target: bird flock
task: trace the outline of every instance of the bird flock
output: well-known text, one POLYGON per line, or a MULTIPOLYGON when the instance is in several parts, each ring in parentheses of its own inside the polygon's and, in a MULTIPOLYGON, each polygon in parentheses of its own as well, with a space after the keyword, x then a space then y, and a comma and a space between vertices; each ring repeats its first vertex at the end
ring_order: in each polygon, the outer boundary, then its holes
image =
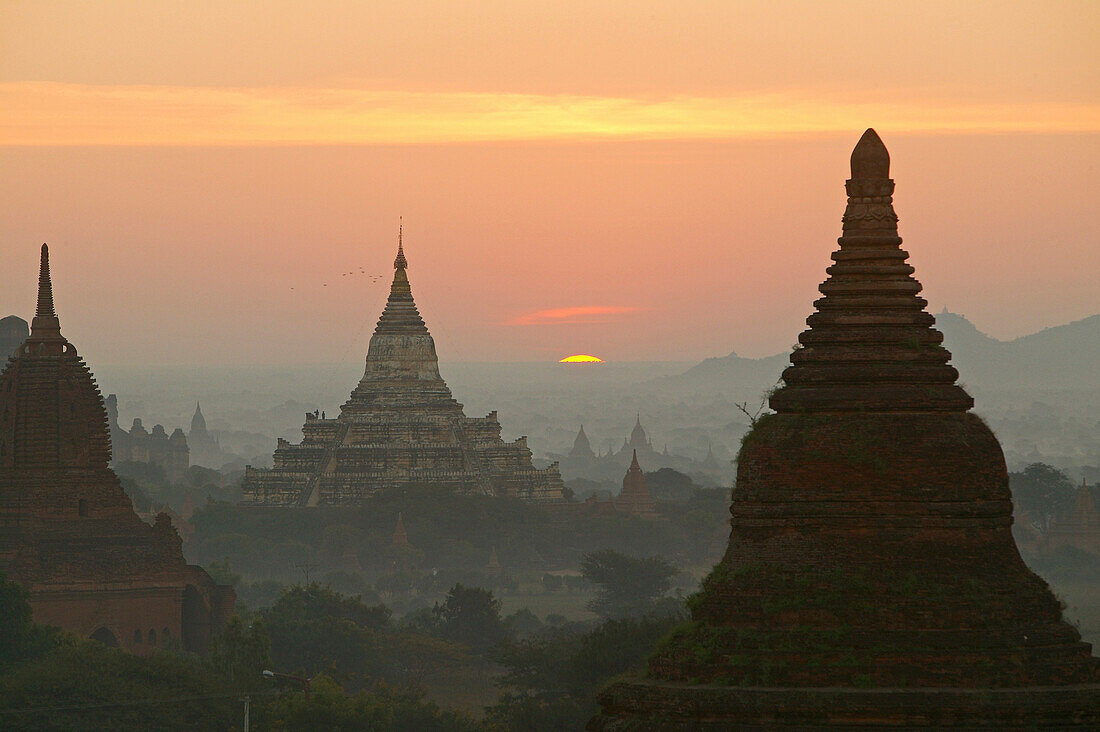
MULTIPOLYGON (((357 270, 352 270, 340 273, 340 278, 349 277, 365 277, 373 284, 377 283, 385 278, 385 275, 379 274, 372 274, 361 268, 357 270)), ((307 289, 303 287, 291 287, 289 288, 292 292, 297 289, 307 289)), ((325 288, 329 286, 329 282, 325 282, 320 285, 325 288)))

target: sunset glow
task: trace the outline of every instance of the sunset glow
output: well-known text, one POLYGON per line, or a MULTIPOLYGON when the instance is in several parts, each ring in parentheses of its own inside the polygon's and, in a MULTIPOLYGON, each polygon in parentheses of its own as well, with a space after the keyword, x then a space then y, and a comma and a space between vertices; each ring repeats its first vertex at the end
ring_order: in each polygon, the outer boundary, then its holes
POLYGON ((577 354, 561 359, 558 363, 604 363, 603 359, 591 355, 583 354, 577 354))
POLYGON ((768 138, 797 134, 851 131, 870 119, 893 131, 927 133, 1100 132, 1100 103, 977 103, 947 98, 905 101, 854 98, 840 92, 798 90, 729 95, 594 96, 567 94, 396 91, 350 88, 221 88, 136 85, 116 86, 28 82, 0 84, 0 145, 171 145, 390 144, 542 140, 604 140, 768 138))
POLYGON ((641 308, 624 306, 578 306, 549 309, 537 311, 513 318, 507 324, 516 325, 571 324, 596 323, 606 323, 609 316, 617 316, 637 312, 641 308))
MULTIPOLYGON (((33 269, 41 241, 56 247, 58 276, 71 267, 73 286, 57 295, 71 332, 93 362, 206 362, 208 350, 229 362, 346 361, 370 333, 369 314, 384 301, 396 221, 403 215, 414 292, 447 360, 554 363, 574 349, 598 350, 610 362, 696 360, 728 353, 761 358, 787 349, 801 328, 839 228, 851 140, 872 125, 890 145, 902 232, 932 307, 959 310, 992 335, 1006 339, 1097 313, 1100 225, 1093 214, 1100 175, 1100 66, 1094 62, 1100 4, 1086 0, 1040 2, 873 0, 761 2, 643 0, 629 10, 621 3, 486 0, 474 11, 448 0, 419 2, 140 0, 11 0, 0 4, 0 208, 6 271, 33 269), (202 327, 230 313, 254 339, 202 327)), ((26 313, 34 285, 15 278, 0 287, 0 315, 26 313)))

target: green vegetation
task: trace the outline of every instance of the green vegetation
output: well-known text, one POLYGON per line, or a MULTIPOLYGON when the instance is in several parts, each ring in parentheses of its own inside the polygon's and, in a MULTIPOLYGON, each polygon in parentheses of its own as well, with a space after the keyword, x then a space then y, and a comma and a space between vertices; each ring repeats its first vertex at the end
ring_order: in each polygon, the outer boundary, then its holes
POLYGON ((422 693, 408 678, 427 668, 446 668, 440 657, 464 658, 464 649, 391 626, 387 608, 366 605, 315 585, 286 591, 264 616, 247 625, 234 617, 204 658, 163 649, 141 657, 30 623, 30 609, 23 588, 0 577, 0 612, 8 621, 0 627, 0 729, 145 730, 239 729, 243 712, 241 695, 252 697, 251 718, 258 728, 277 730, 356 729, 439 730, 473 730, 474 723, 459 713, 444 711, 422 699, 422 693), (272 667, 312 678, 310 700, 296 687, 280 687, 262 676, 261 670, 272 667))
POLYGON ((1015 504, 1025 511, 1041 532, 1045 532, 1057 515, 1066 509, 1072 501, 1076 490, 1069 478, 1063 471, 1042 463, 1031 463, 1025 467, 1023 471, 1009 474, 1009 482, 1015 504))
MULTIPOLYGON (((493 597, 492 592, 479 588, 456 584, 448 593, 443 603, 435 605, 432 611, 436 621, 434 630, 442 637, 478 651, 484 652, 500 643, 504 639, 506 630, 500 615, 501 602, 493 597)), ((529 611, 525 611, 525 616, 516 623, 529 623, 532 616, 529 611)))
POLYGON ((163 467, 150 463, 124 461, 113 466, 124 488, 134 502, 136 509, 143 512, 158 510, 167 503, 177 508, 181 507, 189 495, 197 506, 209 500, 236 501, 239 497, 234 478, 201 466, 191 466, 175 481, 169 479, 163 467))
POLYGON ((487 709, 486 727, 492 730, 531 730, 535 732, 583 729, 584 725, 596 712, 596 693, 614 677, 628 672, 640 674, 654 646, 678 622, 675 616, 653 617, 607 620, 588 631, 575 626, 559 629, 544 636, 505 643, 497 654, 497 660, 507 669, 499 682, 505 690, 496 704, 487 709))
POLYGON ((393 557, 392 536, 399 512, 402 516, 412 548, 411 562, 445 574, 444 589, 455 582, 492 586, 482 572, 494 546, 502 563, 510 569, 546 569, 576 567, 584 553, 606 549, 634 555, 657 554, 676 559, 681 566, 711 565, 715 558, 707 553, 716 537, 725 536, 728 489, 696 489, 686 501, 660 504, 665 521, 654 522, 623 515, 577 515, 563 522, 536 506, 514 499, 479 496, 460 496, 443 489, 423 487, 384 493, 354 507, 318 507, 309 509, 246 507, 217 502, 201 507, 191 521, 196 530, 185 549, 191 559, 204 565, 228 559, 234 570, 252 581, 270 579, 288 582, 302 579, 295 564, 319 564, 319 577, 346 567, 348 558, 354 557, 358 573, 371 577, 392 573, 393 557))
MULTIPOLYGON (((660 557, 639 559, 608 550, 586 554, 583 558, 581 565, 583 576, 599 588, 599 595, 588 604, 589 609, 604 618, 638 617, 653 613, 664 596, 671 587, 671 580, 677 571, 675 567, 660 557)), ((682 605, 678 599, 673 601, 676 608, 682 605)))
MULTIPOLYGON (((204 565, 214 576, 236 588, 239 605, 251 608, 269 607, 285 586, 316 581, 344 594, 361 596, 367 604, 385 602, 398 617, 433 607, 454 584, 489 589, 509 607, 518 610, 517 597, 538 614, 563 612, 575 620, 587 615, 583 607, 594 587, 577 573, 583 555, 608 550, 631 556, 658 555, 688 573, 713 564, 728 532, 728 490, 694 488, 687 500, 660 504, 663 520, 648 521, 625 515, 570 515, 566 520, 539 507, 510 499, 458 495, 427 487, 378 495, 361 506, 300 509, 238 506, 213 501, 200 508, 190 521, 196 529, 183 548, 189 560, 204 565), (400 513, 407 532, 409 546, 394 546, 393 534, 400 513), (494 548, 504 569, 487 567, 494 548)), ((695 584, 690 574, 675 577, 685 591, 695 584)))
POLYGON ((455 585, 437 606, 395 624, 387 607, 348 597, 316 583, 284 590, 270 608, 231 621, 204 658, 165 649, 141 657, 33 624, 23 589, 0 578, 0 612, 14 621, 0 628, 0 729, 130 730, 240 729, 245 694, 251 699, 251 720, 256 729, 289 730, 562 730, 580 729, 595 712, 595 693, 618 673, 640 672, 654 644, 680 620, 676 615, 608 620, 599 624, 568 622, 559 617, 546 624, 527 610, 501 617, 500 604, 489 590, 455 585), (424 691, 437 678, 476 680, 485 663, 492 663, 500 692, 477 719, 424 700, 424 691), (260 672, 268 668, 311 679, 308 701, 300 684, 265 679, 260 672))

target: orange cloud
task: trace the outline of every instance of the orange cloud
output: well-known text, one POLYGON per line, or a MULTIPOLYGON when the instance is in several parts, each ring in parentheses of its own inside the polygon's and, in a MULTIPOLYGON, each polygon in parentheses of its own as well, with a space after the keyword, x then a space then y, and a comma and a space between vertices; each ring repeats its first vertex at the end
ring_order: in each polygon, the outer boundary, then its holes
POLYGON ((233 88, 133 85, 93 85, 47 82, 0 82, 0 145, 165 145, 392 144, 523 140, 720 139, 859 130, 870 124, 897 133, 1100 132, 1100 103, 1005 103, 926 99, 893 99, 888 103, 835 93, 791 91, 737 95, 640 97, 549 94, 390 91, 349 88, 233 88))
POLYGON ((542 310, 520 316, 506 322, 507 325, 577 324, 588 324, 609 322, 606 318, 592 317, 596 316, 620 315, 642 311, 643 308, 619 306, 580 306, 542 310))

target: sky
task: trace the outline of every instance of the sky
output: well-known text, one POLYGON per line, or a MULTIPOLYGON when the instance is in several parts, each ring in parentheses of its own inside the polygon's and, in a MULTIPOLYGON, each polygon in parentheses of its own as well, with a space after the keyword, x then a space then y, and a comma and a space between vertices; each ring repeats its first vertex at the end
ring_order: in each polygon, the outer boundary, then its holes
POLYGON ((386 296, 401 217, 413 291, 444 361, 554 361, 576 352, 612 360, 690 361, 730 353, 761 357, 788 349, 804 326, 839 232, 849 152, 866 127, 874 126, 891 151, 901 232, 933 312, 948 306, 996 337, 1009 338, 1100 313, 1100 225, 1094 206, 1100 183, 1100 4, 1093 2, 480 2, 100 2, 0 2, 0 314, 32 315, 39 244, 49 241, 62 330, 94 364, 297 364, 360 359, 386 296))

